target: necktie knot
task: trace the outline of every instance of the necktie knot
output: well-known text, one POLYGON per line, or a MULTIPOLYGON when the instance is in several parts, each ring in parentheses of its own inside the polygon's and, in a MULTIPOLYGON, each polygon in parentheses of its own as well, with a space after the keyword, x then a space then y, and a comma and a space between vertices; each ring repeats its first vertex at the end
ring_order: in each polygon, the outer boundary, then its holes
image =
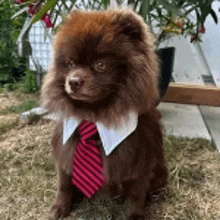
POLYGON ((81 136, 81 140, 84 141, 89 141, 87 140, 91 139, 92 136, 97 133, 97 128, 95 123, 87 121, 88 120, 85 120, 80 124, 79 129, 79 135, 81 136))

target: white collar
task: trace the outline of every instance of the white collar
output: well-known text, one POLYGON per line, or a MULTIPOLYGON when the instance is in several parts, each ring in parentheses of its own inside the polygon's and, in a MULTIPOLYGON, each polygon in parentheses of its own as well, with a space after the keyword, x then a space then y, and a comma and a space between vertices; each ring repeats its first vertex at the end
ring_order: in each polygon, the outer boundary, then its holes
MULTIPOLYGON (((105 127, 102 123, 96 122, 96 124, 102 143, 104 150, 106 155, 109 155, 119 144, 137 128, 138 120, 138 114, 135 112, 130 112, 128 116, 129 117, 124 118, 120 126, 116 128, 109 128, 105 127)), ((81 122, 81 120, 77 120, 76 118, 72 117, 64 120, 63 127, 63 144, 65 144, 68 140, 72 134, 81 122)))

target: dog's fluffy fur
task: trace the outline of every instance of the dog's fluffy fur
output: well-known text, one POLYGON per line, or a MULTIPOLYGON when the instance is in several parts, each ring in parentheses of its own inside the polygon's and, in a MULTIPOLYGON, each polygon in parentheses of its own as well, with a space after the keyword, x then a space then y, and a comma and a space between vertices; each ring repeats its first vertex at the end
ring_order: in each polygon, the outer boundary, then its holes
MULTIPOLYGON (((54 43, 53 65, 45 77, 42 89, 42 102, 51 113, 58 113, 62 119, 73 116, 77 118, 103 123, 106 127, 113 127, 120 124, 120 119, 124 118, 132 110, 138 111, 139 116, 137 129, 116 148, 109 156, 105 155, 101 146, 104 174, 106 178, 105 188, 113 195, 120 193, 131 201, 131 210, 129 219, 145 218, 145 209, 146 201, 150 193, 164 186, 167 181, 167 170, 165 165, 162 144, 162 136, 159 112, 155 109, 158 101, 158 60, 155 50, 154 39, 147 26, 139 15, 128 9, 109 9, 104 12, 88 12, 80 11, 72 12, 57 33, 54 43)), ((73 154, 78 138, 78 132, 74 133, 64 147, 62 143, 62 120, 58 125, 52 139, 52 143, 59 170, 59 189, 56 201, 51 210, 51 217, 67 216, 70 212, 75 198, 78 194, 77 190, 72 184, 71 180, 72 176, 73 154)))

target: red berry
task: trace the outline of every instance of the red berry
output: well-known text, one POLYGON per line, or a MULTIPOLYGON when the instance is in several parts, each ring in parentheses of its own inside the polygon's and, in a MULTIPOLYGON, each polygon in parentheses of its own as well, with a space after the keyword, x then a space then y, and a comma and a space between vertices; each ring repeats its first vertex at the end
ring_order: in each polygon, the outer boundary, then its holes
POLYGON ((205 28, 201 26, 199 29, 199 33, 205 33, 205 28))
POLYGON ((30 5, 29 8, 29 14, 32 15, 36 14, 37 12, 36 8, 34 7, 36 6, 30 5))
POLYGON ((15 2, 18 4, 24 3, 24 0, 16 0, 15 2))
POLYGON ((51 23, 46 23, 46 26, 49 27, 54 27, 54 24, 50 22, 51 23))
POLYGON ((50 15, 48 14, 46 14, 40 19, 44 20, 45 23, 49 23, 50 21, 50 15))
POLYGON ((50 16, 49 14, 46 14, 40 19, 43 20, 46 25, 46 27, 54 27, 54 25, 55 24, 51 23, 50 16))

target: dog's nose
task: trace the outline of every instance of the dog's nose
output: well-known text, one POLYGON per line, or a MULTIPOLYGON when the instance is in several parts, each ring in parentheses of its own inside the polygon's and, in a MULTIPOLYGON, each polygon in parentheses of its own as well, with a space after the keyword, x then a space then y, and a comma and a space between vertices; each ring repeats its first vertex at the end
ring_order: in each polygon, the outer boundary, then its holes
POLYGON ((71 77, 69 81, 69 84, 72 91, 74 91, 78 89, 83 86, 84 82, 84 80, 83 80, 79 77, 71 77))

